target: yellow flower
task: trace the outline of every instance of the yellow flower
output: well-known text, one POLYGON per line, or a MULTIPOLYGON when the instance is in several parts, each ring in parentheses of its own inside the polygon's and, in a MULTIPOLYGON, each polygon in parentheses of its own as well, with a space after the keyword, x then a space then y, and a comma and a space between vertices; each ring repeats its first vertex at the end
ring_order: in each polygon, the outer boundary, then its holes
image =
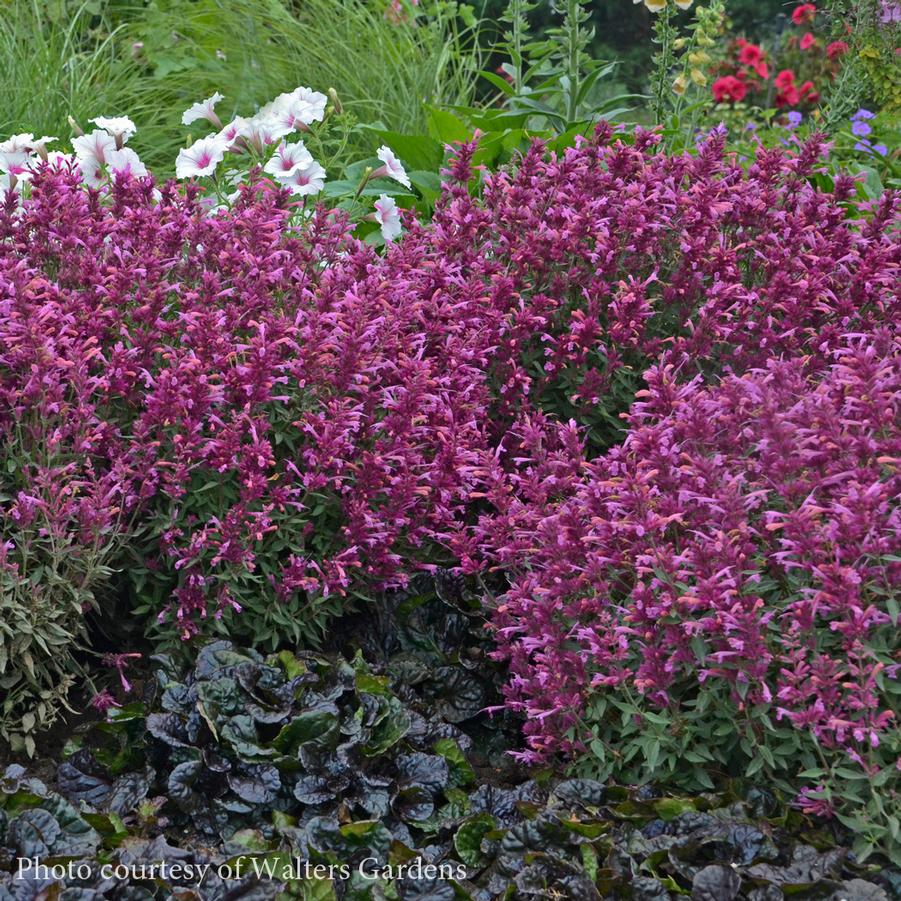
POLYGON ((685 93, 687 86, 687 81, 684 74, 678 75, 673 84, 673 91, 680 96, 685 93))
POLYGON ((666 6, 667 0, 644 0, 645 6, 652 12, 656 13, 662 11, 666 6))
POLYGON ((705 51, 696 51, 689 54, 688 57, 689 63, 694 66, 702 66, 711 62, 711 58, 705 51))
POLYGON ((696 68, 692 68, 690 72, 691 79, 697 86, 705 86, 707 83, 707 77, 703 70, 696 68))
POLYGON ((690 8, 694 0, 675 0, 677 7, 683 10, 686 10, 690 8))

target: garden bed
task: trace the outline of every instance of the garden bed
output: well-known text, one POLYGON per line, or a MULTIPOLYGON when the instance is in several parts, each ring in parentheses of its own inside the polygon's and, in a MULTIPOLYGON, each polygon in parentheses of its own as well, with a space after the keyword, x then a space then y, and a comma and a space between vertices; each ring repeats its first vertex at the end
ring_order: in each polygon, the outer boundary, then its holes
POLYGON ((546 16, 521 0, 509 0, 494 43, 474 8, 441 0, 156 1, 140 11, 97 0, 69 15, 65 1, 35 0, 0 21, 0 59, 13 80, 39 72, 55 96, 7 107, 18 118, 0 148, 0 901, 275 898, 308 901, 492 901, 630 899, 901 899, 901 144, 898 140, 899 1, 799 3, 773 34, 742 35, 724 0, 623 0, 655 42, 641 97, 618 89, 616 65, 598 60, 589 0, 561 0, 539 41, 531 28, 546 16), (92 109, 118 95, 140 119, 92 109), (298 65, 336 86, 306 87, 298 65))

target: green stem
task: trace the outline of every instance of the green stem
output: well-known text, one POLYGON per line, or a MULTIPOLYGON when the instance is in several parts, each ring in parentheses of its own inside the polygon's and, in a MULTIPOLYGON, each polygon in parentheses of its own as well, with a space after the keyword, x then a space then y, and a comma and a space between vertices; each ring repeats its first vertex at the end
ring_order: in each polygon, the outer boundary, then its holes
POLYGON ((671 23, 672 11, 671 5, 668 1, 655 23, 656 38, 660 48, 657 57, 657 67, 655 75, 654 94, 655 120, 657 124, 662 124, 667 88, 667 77, 673 61, 673 31, 671 23))
POLYGON ((579 17, 581 10, 578 0, 569 0, 569 8, 567 14, 567 19, 569 24, 568 33, 568 47, 567 72, 569 80, 569 90, 567 106, 567 117, 568 123, 574 122, 577 115, 577 105, 580 82, 579 37, 579 17))

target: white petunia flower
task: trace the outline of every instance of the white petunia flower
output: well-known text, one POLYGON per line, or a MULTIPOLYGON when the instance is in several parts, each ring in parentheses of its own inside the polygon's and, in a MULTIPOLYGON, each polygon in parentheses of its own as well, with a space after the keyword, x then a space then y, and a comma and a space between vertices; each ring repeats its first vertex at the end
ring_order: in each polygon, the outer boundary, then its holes
POLYGON ((0 172, 18 172, 28 166, 31 150, 34 144, 34 136, 28 133, 14 135, 0 143, 0 172))
POLYGON ((245 136, 250 138, 255 145, 262 148, 279 141, 294 131, 293 117, 281 116, 275 110, 266 112, 260 111, 248 121, 248 130, 249 134, 245 136))
POLYGON ((226 141, 214 133, 208 137, 197 140, 189 147, 180 151, 176 160, 176 178, 185 178, 211 175, 215 170, 224 157, 227 147, 226 141))
POLYGON ((221 129, 218 135, 226 144, 229 150, 234 150, 238 144, 239 140, 250 130, 249 120, 243 117, 237 117, 232 121, 221 129))
POLYGON ((87 156, 83 157, 77 157, 78 165, 81 171, 83 182, 88 186, 94 188, 99 188, 103 181, 103 171, 101 163, 94 156, 87 156))
POLYGON ((304 124, 309 125, 323 120, 327 101, 326 95, 320 92, 314 91, 308 87, 298 87, 290 94, 294 103, 303 107, 303 111, 298 118, 304 124))
POLYGON ((288 104, 283 105, 268 106, 254 117, 254 121, 265 127, 270 134, 277 139, 284 137, 296 130, 298 121, 294 110, 288 104))
POLYGON ((278 178, 286 178, 292 175, 295 171, 309 167, 314 162, 312 156, 307 149, 303 141, 290 144, 284 142, 278 147, 273 156, 269 159, 264 167, 264 171, 278 178))
POLYGON ((50 151, 47 155, 47 161, 50 166, 55 169, 66 169, 72 163, 77 161, 76 155, 63 152, 64 151, 50 151))
POLYGON ((316 194, 323 190, 326 171, 319 163, 312 160, 306 167, 297 169, 288 176, 276 178, 281 186, 288 188, 294 195, 303 196, 316 194))
POLYGON ((249 119, 238 118, 220 133, 225 138, 229 140, 231 148, 237 145, 241 139, 253 148, 257 153, 261 153, 269 146, 279 141, 294 129, 278 121, 271 115, 261 111, 249 119))
POLYGON ((395 180, 408 189, 411 189, 411 182, 401 162, 394 154, 388 146, 384 145, 379 148, 377 154, 378 158, 384 165, 372 173, 372 178, 386 176, 395 180))
POLYGON ((117 178, 140 178, 148 174, 148 170, 135 152, 129 148, 123 148, 107 153, 107 164, 111 175, 117 178))
POLYGON ((376 201, 374 219, 380 226, 382 236, 387 241, 391 241, 400 235, 402 230, 399 212, 394 199, 383 193, 376 201))
POLYGON ((11 136, 0 143, 0 151, 5 152, 11 152, 26 151, 31 150, 35 142, 34 134, 29 133, 22 133, 11 136))
POLYGON ((324 94, 314 91, 308 87, 298 87, 294 91, 278 95, 274 100, 262 107, 258 115, 282 128, 287 128, 286 134, 298 128, 303 129, 315 122, 321 121, 324 117, 327 98, 324 94))
POLYGON ((4 152, 0 151, 0 173, 7 173, 18 174, 30 168, 34 161, 30 154, 26 152, 4 152))
POLYGON ((73 138, 72 145, 76 155, 80 161, 94 160, 97 164, 106 163, 106 154, 116 149, 116 140, 111 134, 104 130, 94 130, 93 132, 73 138))
POLYGON ((117 147, 125 143, 136 133, 137 129, 135 125, 131 119, 122 115, 121 117, 98 117, 88 120, 109 133, 116 139, 117 147))
POLYGON ((42 160, 46 160, 48 157, 47 144, 57 141, 58 138, 54 136, 46 136, 46 135, 34 140, 32 144, 32 149, 42 160))
POLYGON ((189 125, 198 120, 205 119, 210 122, 217 128, 222 129, 222 123, 218 116, 214 110, 215 105, 224 98, 219 92, 215 92, 212 96, 189 107, 182 115, 181 121, 183 125, 189 125))

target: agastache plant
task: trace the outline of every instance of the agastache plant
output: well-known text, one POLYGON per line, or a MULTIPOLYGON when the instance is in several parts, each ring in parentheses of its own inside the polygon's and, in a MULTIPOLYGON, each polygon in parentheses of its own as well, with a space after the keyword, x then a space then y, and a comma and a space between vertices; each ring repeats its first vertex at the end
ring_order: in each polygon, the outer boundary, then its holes
MULTIPOLYGON (((590 751, 604 772, 640 778, 679 752, 723 770, 756 753, 773 774, 785 770, 767 736, 771 725, 795 759, 884 767, 894 714, 887 687, 896 670, 890 596, 896 585, 897 352, 890 331, 899 318, 898 198, 859 203, 855 179, 840 175, 824 190, 826 147, 820 136, 789 150, 760 148, 747 164, 727 152, 724 129, 702 137, 690 153, 666 154, 655 131, 617 136, 604 124, 559 154, 536 144, 511 168, 475 179, 476 141, 460 146, 446 167, 444 192, 429 223, 403 217, 380 197, 377 213, 396 241, 382 251, 355 238, 353 216, 309 199, 300 205, 287 178, 310 166, 306 142, 281 136, 229 190, 201 176, 160 184, 131 167, 87 185, 78 159, 31 159, 24 188, 5 190, 0 225, 0 429, 10 458, 3 477, 4 573, 22 585, 31 524, 60 539, 40 554, 81 546, 100 549, 105 581, 118 566, 117 595, 130 598, 156 638, 172 643, 224 632, 268 645, 320 638, 335 615, 438 565, 475 574, 491 589, 499 654, 511 668, 507 705, 527 715, 525 760, 590 751), (610 752, 613 707, 626 744, 636 735, 627 761, 610 752), (694 727, 710 708, 720 735, 703 737, 694 727), (721 747, 728 761, 704 758, 709 746, 721 747)), ((260 134, 260 123, 222 140, 230 147, 260 134)), ((399 178, 396 156, 381 150, 385 174, 399 178)), ((105 155, 120 151, 112 134, 95 142, 105 155)))
MULTIPOLYGON (((889 326, 847 335, 822 370, 802 357, 769 361, 765 366, 706 387, 699 378, 682 385, 673 366, 654 366, 629 417, 630 431, 624 445, 591 462, 571 495, 538 511, 528 505, 509 504, 500 560, 517 575, 496 606, 495 624, 500 656, 511 668, 506 704, 525 715, 526 760, 536 762, 578 752, 585 770, 628 780, 673 781, 702 788, 712 767, 741 776, 761 771, 790 790, 801 774, 827 780, 828 788, 811 786, 845 815, 868 806, 877 844, 891 841, 887 816, 898 797, 898 592, 901 585, 901 469, 901 345, 889 326), (841 767, 861 769, 875 794, 843 796, 841 767)), ((486 516, 486 536, 497 547, 497 522, 486 516)))

